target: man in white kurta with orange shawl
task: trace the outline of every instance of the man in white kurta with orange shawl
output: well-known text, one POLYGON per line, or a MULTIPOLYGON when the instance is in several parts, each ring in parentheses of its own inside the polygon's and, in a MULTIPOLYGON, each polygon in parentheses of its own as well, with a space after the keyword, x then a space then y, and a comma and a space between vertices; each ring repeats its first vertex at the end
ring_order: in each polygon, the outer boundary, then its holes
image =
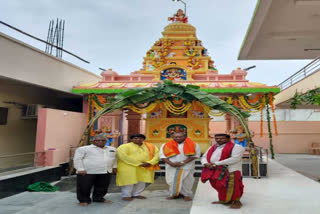
POLYGON ((139 194, 143 192, 146 183, 153 183, 154 181, 155 170, 160 169, 158 165, 159 159, 159 151, 157 147, 150 143, 144 142, 146 137, 141 134, 137 134, 130 137, 131 142, 122 145, 117 149, 118 167, 117 176, 116 180, 117 186, 121 186, 122 196, 122 200, 130 201, 134 199, 144 199, 147 198, 139 194))
POLYGON ((185 133, 180 132, 172 135, 173 139, 167 143, 163 144, 160 150, 160 157, 166 164, 166 181, 169 186, 169 197, 166 199, 170 200, 178 198, 182 195, 185 201, 192 201, 192 189, 194 182, 194 178, 195 160, 200 157, 201 153, 199 145, 195 143, 185 135, 185 133))

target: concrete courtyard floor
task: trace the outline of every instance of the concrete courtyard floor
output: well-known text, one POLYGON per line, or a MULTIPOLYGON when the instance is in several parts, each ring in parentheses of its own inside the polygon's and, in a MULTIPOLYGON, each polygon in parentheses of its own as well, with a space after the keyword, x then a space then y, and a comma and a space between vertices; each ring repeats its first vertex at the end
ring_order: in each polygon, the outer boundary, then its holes
MULTIPOLYGON (((148 186, 142 195, 143 195, 149 198, 145 200, 134 199, 136 200, 129 202, 121 200, 120 188, 116 187, 113 180, 111 185, 109 188, 109 192, 105 198, 114 202, 111 204, 91 203, 88 207, 79 207, 76 199, 75 188, 75 176, 69 178, 65 178, 60 182, 55 185, 59 187, 59 191, 50 193, 36 192, 25 192, 10 197, 4 198, 0 200, 0 214, 69 214, 73 213, 94 214, 108 213, 117 214, 133 214, 137 213, 142 214, 182 214, 189 213, 193 202, 186 202, 181 199, 170 201, 166 200, 168 193, 168 187, 165 181, 164 177, 158 177, 154 184, 148 186)), ((195 182, 194 191, 197 186, 197 182, 195 182)))
MULTIPOLYGON (((320 188, 320 183, 315 179, 311 179, 285 166, 274 160, 269 160, 268 167, 268 177, 259 179, 245 178, 244 183, 245 188, 243 197, 241 199, 243 206, 240 210, 231 210, 228 206, 220 205, 212 205, 211 202, 218 200, 216 192, 212 190, 209 183, 204 184, 199 182, 190 213, 193 214, 212 214, 213 212, 221 214, 237 213, 242 214, 256 213, 259 214, 290 214, 299 214, 303 213, 310 214, 320 214, 320 208, 319 198, 320 188)), ((318 168, 320 164, 320 158, 313 156, 315 158, 304 160, 309 162, 309 169, 311 172, 307 171, 309 175, 315 177, 320 171, 315 172, 318 168)), ((302 160, 295 160, 302 157, 299 155, 294 155, 288 158, 293 158, 293 163, 288 160, 285 162, 298 165, 292 168, 302 170, 307 163, 301 163, 302 160)), ((284 154, 284 156, 280 155, 279 159, 286 159, 284 154)), ((304 156, 309 158, 312 156, 304 156)))
POLYGON ((121 200, 121 195, 118 188, 114 185, 114 179, 110 189, 110 193, 105 197, 115 203, 109 205, 94 203, 86 207, 78 207, 75 194, 75 177, 66 178, 56 184, 61 190, 53 193, 38 193, 26 192, 9 197, 0 200, 0 214, 59 214, 82 213, 86 214, 107 213, 122 214, 126 213, 131 214, 183 214, 190 213, 195 214, 218 213, 222 214, 227 213, 255 213, 262 214, 266 213, 281 214, 288 213, 292 214, 299 213, 317 214, 320 213, 320 205, 318 197, 320 190, 320 183, 318 182, 320 171, 320 156, 304 155, 276 155, 276 161, 269 161, 268 172, 268 177, 259 179, 244 178, 245 190, 242 200, 244 206, 239 210, 232 210, 225 206, 213 205, 209 203, 217 199, 217 194, 208 183, 204 184, 200 182, 194 185, 195 196, 193 202, 185 202, 181 199, 170 201, 165 199, 168 193, 164 177, 159 177, 154 184, 148 186, 142 194, 149 198, 145 200, 135 200, 131 202, 126 202, 121 200), (305 173, 307 177, 301 175, 305 173))
POLYGON ((275 156, 275 160, 285 166, 293 170, 310 178, 317 181, 320 181, 320 155, 299 154, 276 154, 275 156))

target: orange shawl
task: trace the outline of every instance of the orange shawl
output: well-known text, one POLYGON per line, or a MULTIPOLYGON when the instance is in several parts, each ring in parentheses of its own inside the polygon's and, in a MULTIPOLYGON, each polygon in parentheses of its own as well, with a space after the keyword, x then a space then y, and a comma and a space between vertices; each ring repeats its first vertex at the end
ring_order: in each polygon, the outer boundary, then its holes
MULTIPOLYGON (((171 140, 164 145, 163 150, 164 154, 167 158, 175 156, 179 154, 180 154, 178 147, 178 143, 174 140, 171 140)), ((184 143, 183 152, 184 150, 184 155, 191 156, 196 154, 196 145, 191 139, 187 138, 186 138, 184 143)))
MULTIPOLYGON (((154 156, 155 150, 155 145, 154 145, 150 143, 144 142, 144 143, 148 149, 149 151, 149 156, 150 160, 152 160, 154 156)), ((145 168, 151 171, 156 170, 160 170, 159 164, 158 163, 156 164, 145 168)))

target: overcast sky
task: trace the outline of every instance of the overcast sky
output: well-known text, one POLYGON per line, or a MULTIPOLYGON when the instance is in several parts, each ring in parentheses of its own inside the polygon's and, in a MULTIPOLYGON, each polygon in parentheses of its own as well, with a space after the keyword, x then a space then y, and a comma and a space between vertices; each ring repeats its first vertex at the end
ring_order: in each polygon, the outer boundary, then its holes
MULTIPOLYGON (((172 16, 179 8, 183 8, 183 3, 167 0, 34 0, 0 0, 0 20, 38 37, 46 40, 50 20, 58 18, 64 19, 66 23, 65 29, 64 48, 91 62, 87 64, 69 56, 64 52, 63 59, 98 74, 102 72, 97 68, 111 68, 121 74, 128 74, 133 71, 140 69, 146 52, 150 49, 154 42, 159 39, 165 26, 169 24, 167 17, 172 16)), ((256 65, 255 69, 249 71, 247 78, 252 82, 261 82, 270 85, 277 85, 310 61, 304 60, 288 60, 238 61, 237 57, 255 8, 256 0, 184 0, 187 4, 187 14, 190 23, 197 28, 197 36, 208 50, 209 54, 215 62, 220 74, 229 73, 238 67, 243 68, 256 65)), ((43 50, 45 49, 45 45, 35 41, 8 28, 0 24, 0 31, 43 50)))

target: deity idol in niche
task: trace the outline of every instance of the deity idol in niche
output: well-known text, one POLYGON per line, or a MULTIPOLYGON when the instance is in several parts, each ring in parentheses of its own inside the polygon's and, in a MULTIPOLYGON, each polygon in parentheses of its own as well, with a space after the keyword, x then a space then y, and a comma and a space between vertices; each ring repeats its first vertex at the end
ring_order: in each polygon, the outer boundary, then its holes
POLYGON ((188 47, 185 51, 185 56, 190 56, 190 57, 198 55, 198 51, 194 48, 192 47, 188 47))
POLYGON ((164 48, 162 47, 158 53, 159 56, 162 57, 166 57, 168 55, 168 51, 170 51, 166 48, 164 48))
POLYGON ((175 13, 173 17, 169 17, 168 20, 169 21, 184 23, 187 23, 188 21, 188 17, 187 17, 182 9, 179 9, 176 14, 175 13))
POLYGON ((155 51, 154 50, 150 50, 147 52, 147 56, 151 58, 153 58, 155 55, 155 51))
POLYGON ((202 56, 208 56, 208 50, 206 48, 202 48, 204 49, 201 51, 202 56))
POLYGON ((217 70, 214 64, 214 61, 212 60, 210 60, 208 64, 208 68, 212 70, 217 70))
POLYGON ((194 45, 194 41, 189 39, 188 39, 183 42, 183 46, 193 46, 194 45))
POLYGON ((169 80, 177 80, 175 81, 183 80, 183 76, 184 78, 185 76, 181 70, 177 68, 169 68, 171 69, 167 69, 166 72, 164 72, 162 76, 169 80))
POLYGON ((202 41, 201 40, 197 40, 196 42, 196 46, 202 46, 202 41))
POLYGON ((146 62, 144 60, 142 64, 142 69, 140 70, 146 70, 146 62))
MULTIPOLYGON (((238 126, 234 128, 236 129, 232 131, 230 131, 231 138, 234 139, 234 143, 240 145, 244 147, 245 147, 249 146, 247 144, 247 137, 243 127, 242 126, 238 126)), ((251 133, 250 133, 252 138, 254 136, 254 132, 253 132, 251 133)))
POLYGON ((162 40, 159 40, 155 42, 154 46, 162 46, 163 43, 162 40))
POLYGON ((191 57, 188 61, 188 67, 192 69, 197 69, 201 68, 201 65, 198 58, 194 57, 191 57))
POLYGON ((101 129, 102 133, 107 139, 106 146, 113 146, 114 142, 114 140, 120 136, 120 132, 118 130, 114 130, 114 132, 112 132, 110 127, 109 127, 106 126, 101 129))

